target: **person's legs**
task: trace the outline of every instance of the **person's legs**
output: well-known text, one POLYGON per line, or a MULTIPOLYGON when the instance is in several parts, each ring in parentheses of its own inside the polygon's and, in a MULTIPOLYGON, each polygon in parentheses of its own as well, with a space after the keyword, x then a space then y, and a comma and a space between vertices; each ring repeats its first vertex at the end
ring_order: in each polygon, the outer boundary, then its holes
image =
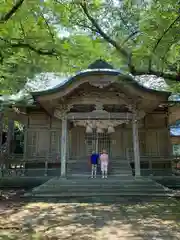
POLYGON ((94 174, 94 164, 92 164, 91 173, 91 178, 93 178, 94 174))
POLYGON ((105 177, 106 178, 107 178, 108 168, 108 164, 105 164, 104 169, 105 175, 104 173, 105 177))
POLYGON ((102 178, 106 177, 105 176, 104 163, 101 163, 101 166, 102 178))
POLYGON ((97 164, 95 164, 94 167, 94 176, 96 179, 97 169, 97 164))

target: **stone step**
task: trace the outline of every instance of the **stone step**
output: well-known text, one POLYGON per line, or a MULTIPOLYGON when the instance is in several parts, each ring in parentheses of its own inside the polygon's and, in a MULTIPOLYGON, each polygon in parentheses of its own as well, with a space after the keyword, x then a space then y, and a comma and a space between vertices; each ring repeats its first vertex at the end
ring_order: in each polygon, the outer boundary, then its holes
MULTIPOLYGON (((84 174, 80 173, 71 173, 67 174, 68 179, 69 177, 73 177, 77 178, 77 177, 82 179, 83 177, 83 181, 85 177, 87 179, 91 178, 91 172, 87 172, 89 173, 82 173, 84 174)), ((119 177, 117 178, 125 177, 130 177, 132 176, 132 172, 128 173, 124 173, 126 174, 122 173, 112 173, 114 174, 109 173, 108 175, 108 179, 113 178, 119 177)), ((97 174, 97 179, 101 179, 101 174, 99 171, 97 174)))
MULTIPOLYGON (((67 159, 67 163, 70 164, 85 163, 89 163, 89 159, 84 159, 86 160, 80 160, 68 161, 67 159)), ((109 162, 112 163, 129 163, 129 160, 124 159, 126 160, 114 160, 110 159, 109 162)), ((99 161, 100 163, 100 160, 99 161)))
POLYGON ((40 196, 46 195, 48 194, 52 196, 56 195, 67 196, 98 196, 96 195, 103 196, 115 196, 132 195, 148 195, 148 196, 152 195, 156 195, 160 194, 165 196, 167 193, 171 194, 170 192, 160 191, 147 191, 149 192, 143 191, 134 191, 130 190, 132 191, 120 191, 116 192, 104 191, 93 191, 89 192, 79 191, 70 192, 66 191, 53 191, 45 192, 41 191, 37 192, 32 192, 31 196, 32 195, 36 195, 34 196, 42 195, 40 196))
POLYGON ((95 183, 91 182, 87 183, 68 183, 52 182, 48 182, 35 188, 34 190, 45 190, 45 191, 50 189, 53 190, 53 191, 58 189, 59 190, 64 189, 68 191, 78 191, 85 190, 83 191, 96 190, 103 190, 101 191, 108 190, 112 191, 117 190, 126 190, 139 189, 147 191, 154 189, 155 190, 159 190, 159 189, 163 190, 164 188, 160 185, 152 183, 146 182, 148 183, 136 182, 128 182, 125 184, 122 182, 121 182, 114 184, 105 182, 109 180, 104 179, 104 183, 95 183))
MULTIPOLYGON (((79 165, 88 166, 91 164, 88 162, 79 162, 75 163, 67 163, 68 166, 74 166, 79 165)), ((109 165, 113 165, 111 166, 116 165, 117 166, 130 165, 129 162, 109 162, 109 165)), ((98 164, 100 165, 100 161, 98 164)))
POLYGON ((139 192, 130 192, 112 193, 105 192, 103 193, 99 192, 83 193, 78 193, 72 192, 74 193, 66 193, 68 192, 61 193, 57 192, 55 193, 28 193, 24 194, 24 197, 45 198, 51 199, 52 198, 57 198, 82 197, 82 198, 87 197, 115 197, 113 198, 118 197, 148 197, 148 196, 152 198, 153 197, 159 197, 172 196, 174 195, 170 193, 158 192, 160 193, 156 192, 152 193, 152 192, 147 193, 139 192))
MULTIPOLYGON (((79 183, 89 182, 90 180, 89 173, 86 178, 85 176, 83 179, 80 176, 82 175, 79 175, 79 177, 75 176, 69 176, 66 178, 56 177, 52 178, 47 182, 52 182, 57 181, 62 183, 66 182, 70 182, 79 183)), ((124 177, 119 177, 109 176, 108 178, 108 182, 111 183, 115 183, 121 181, 138 181, 145 182, 143 181, 150 182, 155 182, 150 179, 151 178, 145 177, 136 177, 131 175, 131 176, 124 177)), ((98 178, 96 179, 91 179, 91 181, 97 181, 101 182, 105 180, 104 179, 98 178)))
MULTIPOLYGON (((91 172, 91 168, 68 168, 67 171, 70 172, 76 171, 81 172, 91 172)), ((110 172, 115 171, 128 171, 126 170, 131 171, 133 170, 130 168, 108 168, 109 173, 110 172)), ((101 168, 98 167, 97 170, 99 172, 101 172, 101 168)))
MULTIPOLYGON (((89 159, 79 160, 78 159, 76 160, 68 161, 67 159, 67 164, 75 164, 79 163, 84 164, 85 163, 89 163, 89 159)), ((129 163, 129 160, 125 159, 119 160, 121 159, 115 159, 117 160, 110 159, 109 162, 112 163, 129 163)), ((100 163, 100 160, 99 161, 100 163)))
POLYGON ((51 184, 53 185, 45 185, 34 188, 34 190, 32 191, 47 190, 52 189, 53 191, 58 189, 59 190, 64 190, 62 189, 69 191, 67 190, 74 191, 82 191, 80 190, 89 191, 90 189, 93 190, 113 190, 111 191, 120 190, 126 190, 139 189, 145 191, 151 189, 149 190, 156 189, 164 189, 162 188, 157 186, 147 185, 141 185, 139 184, 135 185, 131 184, 126 186, 119 185, 113 186, 111 185, 107 186, 103 186, 97 185, 99 186, 87 185, 60 185, 62 186, 55 185, 51 184))
POLYGON ((108 184, 108 179, 103 179, 103 181, 102 182, 98 181, 94 181, 94 179, 90 179, 89 182, 79 182, 75 183, 71 182, 49 182, 42 185, 41 184, 42 188, 44 186, 57 187, 55 186, 62 187, 73 187, 71 188, 78 187, 84 187, 82 186, 88 187, 92 187, 99 188, 103 187, 106 188, 110 187, 112 188, 119 187, 123 187, 125 188, 133 186, 150 187, 152 186, 152 183, 148 182, 129 181, 125 181, 115 182, 114 183, 110 182, 108 184))
POLYGON ((115 171, 111 171, 110 170, 109 175, 113 176, 118 175, 132 175, 132 171, 131 170, 129 171, 130 170, 124 171, 117 171, 113 170, 115 171))
MULTIPOLYGON (((130 169, 131 170, 126 169, 128 170, 118 170, 112 169, 114 170, 108 170, 108 175, 111 176, 109 175, 113 176, 112 175, 114 176, 116 174, 127 174, 132 175, 132 170, 130 169)), ((89 171, 72 170, 67 170, 67 174, 71 175, 72 174, 81 174, 85 176, 85 175, 89 176, 91 174, 91 170, 89 171)), ((97 175, 101 175, 101 171, 99 169, 97 172, 97 175)))
MULTIPOLYGON (((78 163, 80 164, 67 164, 67 167, 70 168, 82 167, 86 167, 90 168, 92 166, 89 164, 82 164, 78 163)), ((124 167, 131 167, 130 164, 125 163, 127 164, 118 164, 120 163, 116 164, 112 163, 108 165, 110 166, 108 167, 119 167, 117 168, 124 167)), ((100 164, 97 165, 100 167, 100 164)))
MULTIPOLYGON (((112 177, 113 176, 126 175, 130 176, 128 175, 132 175, 132 170, 123 171, 113 170, 115 171, 110 171, 109 170, 108 175, 112 177)), ((91 175, 91 171, 80 171, 76 170, 78 171, 67 171, 67 175, 70 175, 79 176, 77 175, 82 176, 87 176, 87 177, 91 175)), ((101 171, 98 171, 97 174, 97 176, 101 176, 101 171)))
MULTIPOLYGON (((91 176, 91 172, 82 173, 78 172, 74 172, 72 173, 67 173, 67 177, 71 176, 75 177, 86 178, 90 178, 91 176)), ((132 176, 132 172, 127 172, 129 173, 110 173, 108 174, 108 178, 113 177, 121 177, 128 176, 132 176)), ((98 177, 96 178, 101 178, 101 174, 99 171, 96 176, 98 177)))
MULTIPOLYGON (((125 161, 121 162, 109 162, 109 165, 114 166, 127 166, 125 165, 129 166, 130 165, 129 162, 125 161)), ((77 162, 75 163, 67 163, 68 166, 75 166, 77 165, 80 166, 78 165, 83 166, 89 166, 90 165, 89 162, 77 162)), ((100 165, 100 162, 99 163, 100 165)))
POLYGON ((117 192, 115 193, 122 192, 143 192, 164 192, 164 189, 162 188, 157 188, 152 186, 147 188, 148 187, 137 186, 125 187, 127 188, 120 186, 115 188, 109 187, 108 188, 102 187, 97 188, 86 186, 88 187, 82 187, 78 186, 77 188, 68 187, 60 187, 51 186, 47 187, 41 187, 36 189, 32 191, 33 193, 42 192, 46 193, 50 192, 54 193, 55 192, 85 192, 83 193, 90 192, 106 192, 110 193, 117 192))
POLYGON ((134 180, 130 179, 126 179, 119 181, 114 181, 107 179, 85 179, 84 181, 80 180, 79 181, 65 180, 50 180, 42 185, 34 189, 48 189, 46 188, 58 189, 65 188, 74 190, 82 188, 86 190, 91 188, 98 189, 123 189, 138 188, 136 187, 143 189, 162 188, 160 184, 160 186, 157 184, 151 181, 134 180))
MULTIPOLYGON (((67 169, 70 170, 81 170, 82 169, 87 170, 91 170, 91 167, 89 166, 73 166, 75 167, 71 166, 67 166, 67 169)), ((117 170, 123 169, 121 170, 125 169, 123 170, 129 169, 133 169, 131 167, 127 165, 128 166, 123 165, 125 166, 108 166, 108 169, 119 169, 117 170)), ((101 169, 101 166, 97 166, 97 169, 101 169)))
POLYGON ((83 177, 78 179, 78 180, 73 179, 65 180, 55 180, 46 182, 43 184, 51 184, 49 183, 58 184, 83 184, 81 185, 88 184, 104 184, 108 185, 117 184, 123 183, 122 184, 130 183, 139 184, 137 183, 144 184, 152 184, 152 182, 150 181, 144 181, 141 179, 132 179, 131 176, 122 176, 117 180, 114 179, 114 177, 110 176, 106 179, 104 179, 100 177, 94 178, 92 180, 90 176, 86 177, 88 178, 83 177))
MULTIPOLYGON (((72 166, 67 165, 67 169, 83 169, 81 168, 87 169, 91 169, 91 166, 89 165, 78 165, 78 164, 73 166, 71 165, 72 166)), ((129 165, 109 165, 108 168, 111 169, 131 169, 131 166, 129 165)), ((98 165, 97 168, 99 168, 102 166, 98 165)))
POLYGON ((117 171, 115 170, 120 171, 125 171, 130 170, 131 171, 133 169, 126 167, 127 168, 123 167, 124 168, 118 167, 120 168, 109 168, 109 171, 117 171))
MULTIPOLYGON (((91 170, 91 166, 86 166, 80 165, 82 166, 76 165, 78 166, 67 166, 67 169, 72 170, 76 170, 77 169, 81 170, 82 169, 91 170)), ((110 165, 109 164, 108 169, 132 169, 130 165, 116 166, 110 165)), ((101 169, 101 166, 99 165, 98 164, 97 169, 101 169)))
POLYGON ((71 197, 82 196, 82 197, 89 196, 148 196, 163 196, 172 192, 166 190, 163 186, 148 178, 141 177, 137 178, 132 176, 125 176, 123 177, 114 177, 107 179, 93 179, 72 177, 68 179, 58 178, 58 177, 51 179, 45 183, 33 189, 30 195, 37 197, 67 197, 67 196, 71 197))

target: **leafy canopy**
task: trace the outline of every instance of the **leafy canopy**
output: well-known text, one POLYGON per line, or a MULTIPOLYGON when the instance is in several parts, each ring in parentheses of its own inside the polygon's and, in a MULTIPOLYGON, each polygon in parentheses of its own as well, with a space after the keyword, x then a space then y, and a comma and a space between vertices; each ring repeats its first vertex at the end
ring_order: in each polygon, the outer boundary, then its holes
POLYGON ((48 0, 44 1, 26 0, 7 0, 1 2, 0 9, 0 85, 1 93, 12 92, 17 91, 23 87, 28 78, 32 78, 39 73, 43 72, 68 73, 74 72, 87 67, 90 63, 99 58, 103 58, 111 63, 116 67, 135 75, 154 75, 163 77, 169 82, 180 80, 180 36, 179 32, 180 26, 180 3, 176 0, 153 0, 149 1, 131 0, 87 0, 48 0))

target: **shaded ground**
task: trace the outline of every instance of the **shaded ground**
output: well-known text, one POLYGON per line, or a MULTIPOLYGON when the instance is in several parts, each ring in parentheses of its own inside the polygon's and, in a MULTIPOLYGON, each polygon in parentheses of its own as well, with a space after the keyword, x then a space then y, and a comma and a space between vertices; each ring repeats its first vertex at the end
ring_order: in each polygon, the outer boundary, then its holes
POLYGON ((135 240, 145 239, 150 240, 154 239, 159 240, 169 240, 180 239, 180 202, 172 199, 154 199, 150 200, 126 199, 120 198, 111 200, 111 203, 107 201, 102 201, 102 199, 70 199, 67 201, 52 200, 50 199, 46 202, 38 200, 34 201, 24 201, 11 192, 11 196, 8 192, 4 194, 5 198, 0 201, 0 239, 7 240, 23 239, 30 240, 54 240, 58 239, 67 240, 96 240, 126 240, 130 239, 135 240))

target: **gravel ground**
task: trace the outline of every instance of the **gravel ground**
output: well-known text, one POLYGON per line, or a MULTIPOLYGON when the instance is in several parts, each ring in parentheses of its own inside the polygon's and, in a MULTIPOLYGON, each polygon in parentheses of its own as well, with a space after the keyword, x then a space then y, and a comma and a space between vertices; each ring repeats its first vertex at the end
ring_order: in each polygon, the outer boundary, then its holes
POLYGON ((149 199, 105 198, 101 199, 93 198, 79 199, 75 198, 67 199, 48 199, 48 201, 42 201, 42 199, 26 200, 19 197, 24 191, 22 190, 16 191, 3 191, 0 203, 0 240, 25 240, 54 240, 58 239, 67 240, 124 240, 154 240, 169 240, 180 239, 180 201, 173 199, 149 199))

